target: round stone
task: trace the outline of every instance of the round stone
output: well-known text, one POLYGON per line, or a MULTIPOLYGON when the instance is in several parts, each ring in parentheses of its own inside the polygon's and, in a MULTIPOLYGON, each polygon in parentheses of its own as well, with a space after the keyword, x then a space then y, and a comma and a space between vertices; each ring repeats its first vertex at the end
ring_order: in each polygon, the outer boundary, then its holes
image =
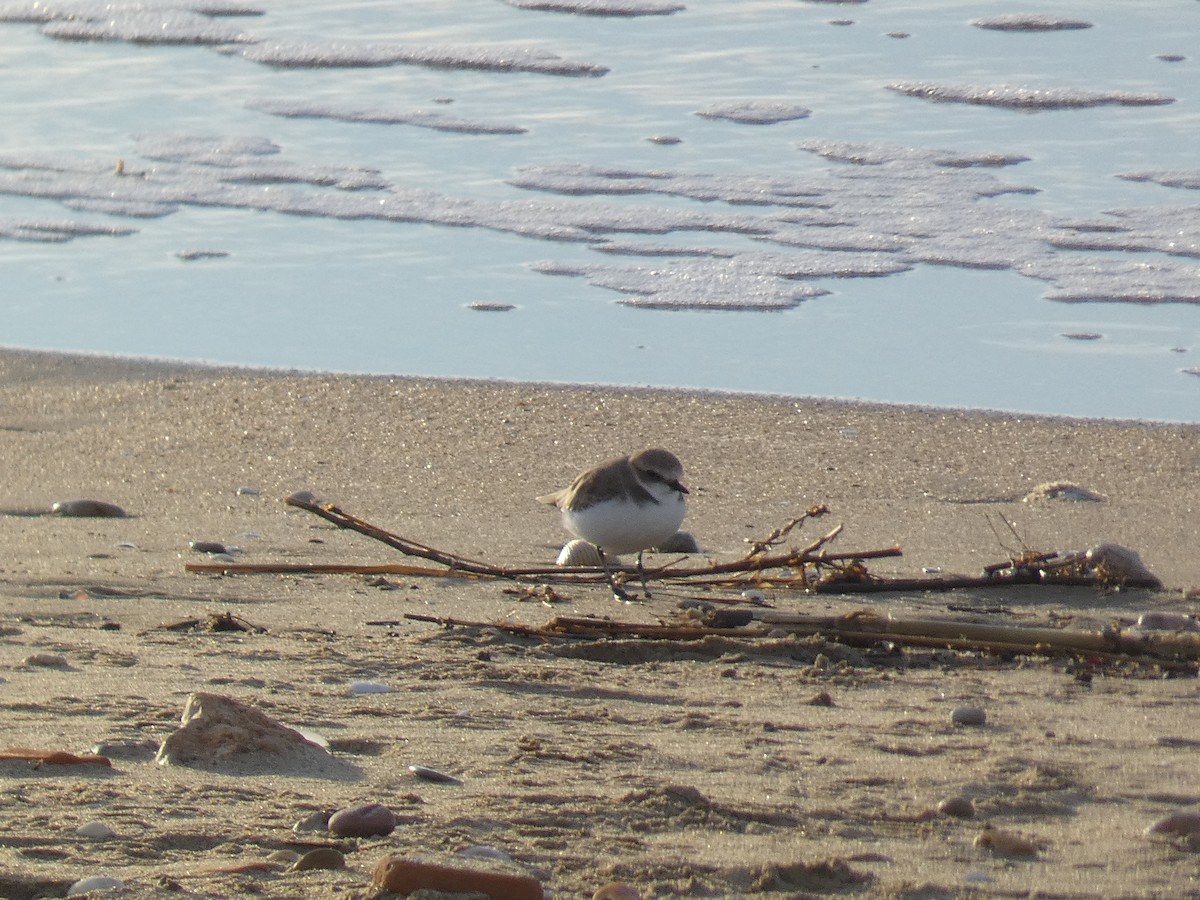
POLYGON ((363 837, 386 836, 394 830, 396 825, 395 816, 389 808, 379 803, 367 803, 339 810, 330 817, 328 824, 329 833, 341 837, 363 837))
POLYGON ((306 853, 292 865, 291 871, 299 871, 320 869, 329 870, 335 870, 345 868, 346 864, 344 855, 336 849, 329 847, 320 847, 306 853))
POLYGON ((968 798, 960 796, 955 796, 943 800, 937 804, 937 812, 943 815, 958 818, 972 818, 975 813, 972 801, 968 798))
POLYGON ((952 713, 951 720, 954 725, 965 726, 983 726, 986 722, 986 713, 981 707, 966 706, 956 708, 952 713))

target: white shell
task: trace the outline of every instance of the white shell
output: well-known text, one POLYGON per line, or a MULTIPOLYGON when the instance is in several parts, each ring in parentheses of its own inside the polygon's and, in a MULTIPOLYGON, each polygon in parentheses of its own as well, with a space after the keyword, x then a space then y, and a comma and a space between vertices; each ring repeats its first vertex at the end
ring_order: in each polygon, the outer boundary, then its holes
POLYGON ((116 833, 113 829, 101 821, 95 820, 86 823, 80 826, 75 830, 75 834, 82 837, 101 840, 115 837, 116 833))
POLYGON ((106 876, 93 876, 76 881, 68 890, 67 897, 81 896, 93 892, 119 889, 124 887, 124 882, 118 879, 106 876))
POLYGON ((573 539, 564 545, 556 560, 556 565, 566 567, 589 566, 602 566, 603 562, 596 547, 586 541, 579 539, 573 539))

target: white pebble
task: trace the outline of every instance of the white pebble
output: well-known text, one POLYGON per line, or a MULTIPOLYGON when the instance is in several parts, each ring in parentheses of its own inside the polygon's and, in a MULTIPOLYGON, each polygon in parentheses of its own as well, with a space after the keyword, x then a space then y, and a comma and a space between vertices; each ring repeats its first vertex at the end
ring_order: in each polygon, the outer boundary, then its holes
POLYGON ((374 682, 354 682, 349 685, 348 692, 352 695, 379 694, 390 693, 392 689, 388 685, 374 682))
POLYGON ((80 826, 75 830, 75 834, 79 836, 99 840, 110 839, 116 837, 116 833, 111 827, 100 821, 94 820, 86 823, 80 826))
POLYGON ((493 860, 508 863, 514 862, 511 856, 503 851, 490 846, 481 845, 477 845, 458 850, 458 855, 468 859, 487 860, 493 860))
POLYGON ((67 897, 81 896, 96 891, 105 891, 124 888, 124 882, 118 879, 106 876, 93 876, 76 881, 68 890, 67 897))

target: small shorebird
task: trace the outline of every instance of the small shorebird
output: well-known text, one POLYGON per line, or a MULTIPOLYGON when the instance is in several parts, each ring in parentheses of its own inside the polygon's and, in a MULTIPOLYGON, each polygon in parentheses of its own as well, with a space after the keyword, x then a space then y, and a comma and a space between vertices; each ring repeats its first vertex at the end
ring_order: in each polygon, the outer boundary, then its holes
POLYGON ((596 546, 615 596, 622 600, 632 599, 615 581, 606 556, 638 552, 638 566, 646 596, 649 597, 643 565, 643 552, 668 540, 678 531, 686 512, 685 496, 688 492, 681 482, 683 466, 675 455, 664 449, 654 448, 610 461, 582 473, 565 489, 536 498, 560 509, 563 526, 575 536, 596 546))

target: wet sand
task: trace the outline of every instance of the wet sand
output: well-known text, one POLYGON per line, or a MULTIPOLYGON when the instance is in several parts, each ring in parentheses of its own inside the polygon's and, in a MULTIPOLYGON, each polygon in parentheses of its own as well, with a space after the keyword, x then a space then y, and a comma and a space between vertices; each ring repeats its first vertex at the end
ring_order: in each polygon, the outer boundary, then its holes
POLYGON ((588 896, 606 882, 627 881, 647 897, 824 894, 875 896, 1183 896, 1195 891, 1196 852, 1142 834, 1156 819, 1200 801, 1195 679, 1135 666, 885 648, 853 648, 816 638, 631 641, 527 638, 490 629, 440 627, 403 618, 406 613, 540 625, 556 615, 600 615, 634 623, 673 620, 685 599, 735 600, 737 591, 662 585, 648 603, 617 605, 602 586, 556 586, 562 602, 548 606, 498 581, 367 575, 189 574, 191 540, 231 544, 237 563, 368 564, 419 562, 278 501, 302 489, 409 539, 492 563, 550 563, 565 538, 554 511, 534 501, 594 463, 650 444, 680 455, 692 496, 686 525, 712 559, 727 560, 815 503, 832 513, 793 537, 798 546, 843 523, 834 551, 902 547, 904 556, 870 562, 876 575, 969 574, 1024 550, 1074 550, 1108 542, 1133 547, 1166 587, 1161 591, 1047 587, 864 595, 765 594, 775 608, 811 614, 859 609, 1010 624, 1101 625, 1147 612, 1195 613, 1200 576, 1194 525, 1200 505, 1200 427, 1081 421, 772 397, 254 372, 0 350, 0 508, 0 690, 6 747, 110 752, 113 768, 0 762, 0 895, 61 897, 76 878, 102 873, 124 881, 124 896, 369 896, 373 864, 392 849, 453 863, 464 847, 495 846, 558 897, 588 896), (267 772, 250 778, 153 762, 192 691, 222 693, 323 737, 345 766, 342 777, 267 772), (368 802, 388 804, 401 821, 390 837, 355 840, 292 831, 310 814, 368 802), (208 868, 328 844, 346 854, 346 870, 212 874, 208 868), (1040 844, 1037 858, 1006 857, 972 844, 985 822, 1040 844), (120 504, 128 519, 33 515, 80 496, 120 504), (1021 501, 1037 484, 1066 480, 1104 496, 1103 502, 1021 501), (161 627, 228 612, 266 632, 215 632, 161 627), (972 819, 927 814, 954 795, 973 800, 972 819), (951 711, 963 705, 985 709, 984 727, 952 726, 951 711), (409 765, 431 766, 463 781, 449 786, 412 778, 409 765), (116 831, 107 841, 78 836, 74 829, 97 819, 116 831), (386 684, 390 693, 351 695, 353 682, 386 684), (40 653, 66 665, 25 663, 40 653))

